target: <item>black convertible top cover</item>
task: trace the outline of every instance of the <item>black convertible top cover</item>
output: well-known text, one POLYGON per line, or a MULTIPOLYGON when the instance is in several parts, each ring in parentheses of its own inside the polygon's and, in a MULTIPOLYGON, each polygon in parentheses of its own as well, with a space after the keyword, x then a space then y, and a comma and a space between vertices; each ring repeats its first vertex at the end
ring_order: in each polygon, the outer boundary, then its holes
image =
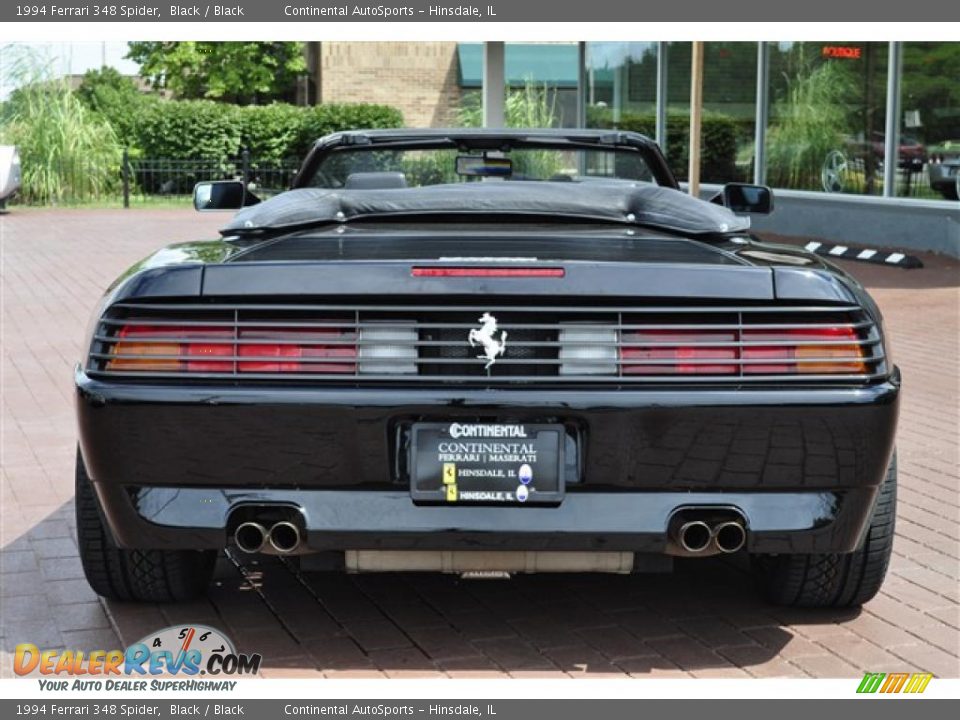
POLYGON ((561 218, 654 227, 696 235, 740 232, 749 228, 749 219, 736 215, 724 207, 694 198, 680 191, 650 184, 625 181, 589 180, 585 181, 507 181, 462 183, 398 189, 337 189, 303 188, 287 191, 261 203, 241 210, 221 232, 225 235, 254 235, 314 225, 343 223, 358 219, 412 218, 418 216, 497 219, 501 218, 515 220, 521 215, 536 218, 561 218))

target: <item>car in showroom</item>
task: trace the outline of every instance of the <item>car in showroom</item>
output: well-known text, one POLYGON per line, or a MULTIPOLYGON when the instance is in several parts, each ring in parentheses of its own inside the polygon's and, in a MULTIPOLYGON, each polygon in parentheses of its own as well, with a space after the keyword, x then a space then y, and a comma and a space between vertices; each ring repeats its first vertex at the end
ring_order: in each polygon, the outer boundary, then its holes
POLYGON ((941 194, 947 200, 960 200, 960 140, 948 140, 935 148, 930 160, 928 167, 929 180, 931 188, 941 194))
MULTIPOLYGON (((821 186, 824 192, 836 193, 847 192, 864 193, 882 178, 885 152, 885 135, 879 131, 869 134, 869 140, 853 136, 845 138, 844 148, 827 151, 821 169, 821 186)), ((897 150, 897 169, 906 183, 912 182, 912 178, 921 174, 929 159, 927 149, 918 139, 902 134, 897 150)))
POLYGON ((76 470, 77 540, 87 579, 99 595, 120 600, 182 601, 204 593, 219 552, 280 554, 295 562, 320 561, 345 572, 412 571, 486 575, 534 572, 639 572, 668 566, 676 559, 747 553, 759 586, 772 603, 803 606, 856 606, 879 592, 892 548, 896 487, 895 434, 900 383, 876 304, 855 279, 815 254, 751 236, 749 213, 770 213, 774 199, 766 187, 730 183, 710 203, 683 193, 655 142, 641 135, 613 130, 457 130, 351 131, 322 137, 311 150, 288 191, 262 200, 242 181, 202 182, 194 190, 197 210, 234 210, 217 239, 169 245, 134 266, 108 289, 92 319, 86 354, 75 371, 79 440, 76 470))

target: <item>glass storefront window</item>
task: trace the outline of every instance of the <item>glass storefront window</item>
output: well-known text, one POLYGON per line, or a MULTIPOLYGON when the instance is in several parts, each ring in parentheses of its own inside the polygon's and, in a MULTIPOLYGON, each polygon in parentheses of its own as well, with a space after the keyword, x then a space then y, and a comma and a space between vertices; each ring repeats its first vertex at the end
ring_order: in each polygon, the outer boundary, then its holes
POLYGON ((960 184, 960 42, 909 42, 903 44, 903 72, 901 84, 901 137, 899 149, 897 195, 910 197, 958 199, 960 184))
MULTIPOLYGON (((703 182, 749 181, 752 176, 752 146, 755 123, 756 43, 740 42, 707 42, 705 46, 704 79, 703 161, 701 176, 703 182)), ((638 42, 634 43, 588 43, 586 57, 587 127, 613 127, 641 132, 651 137, 655 135, 656 115, 657 42, 638 42)), ((679 179, 686 180, 689 138, 691 47, 690 42, 671 42, 667 48, 667 142, 664 150, 671 167, 679 179)))
POLYGON ((656 103, 657 42, 592 42, 586 44, 585 88, 587 111, 587 126, 592 127, 618 127, 622 129, 637 130, 653 137, 654 131, 656 103))
POLYGON ((770 44, 770 103, 767 136, 767 183, 773 187, 843 193, 880 195, 883 190, 883 158, 888 44, 883 43, 809 42, 783 42, 770 44))
MULTIPOLYGON (((757 44, 753 42, 705 42, 704 47, 704 60, 701 182, 720 184, 733 181, 751 182, 753 175, 753 153, 756 107, 757 44)), ((669 157, 677 160, 679 178, 686 180, 688 171, 689 125, 692 43, 673 42, 668 46, 668 130, 675 126, 668 134, 669 157)))
MULTIPOLYGON (((769 118, 766 136, 766 181, 771 187, 833 193, 883 195, 889 43, 883 42, 770 42, 769 118)), ((910 42, 902 44, 901 135, 897 156, 896 187, 889 191, 901 197, 958 199, 960 189, 960 42, 910 42)), ((756 107, 757 43, 709 42, 705 44, 702 182, 752 181, 756 107)), ((629 128, 654 137, 656 124, 657 42, 618 42, 586 44, 586 99, 588 127, 629 128)), ((691 42, 667 43, 667 160, 679 179, 686 180, 689 137, 691 42)))

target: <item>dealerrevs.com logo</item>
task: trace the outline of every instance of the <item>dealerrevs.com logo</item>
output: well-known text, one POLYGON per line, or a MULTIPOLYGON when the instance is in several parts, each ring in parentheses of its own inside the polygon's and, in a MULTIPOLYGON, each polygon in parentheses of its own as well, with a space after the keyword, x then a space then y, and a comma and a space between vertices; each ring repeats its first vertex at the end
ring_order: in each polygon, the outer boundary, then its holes
POLYGON ((897 694, 901 693, 914 694, 923 693, 933 676, 929 673, 871 673, 867 672, 864 676, 856 692, 868 694, 878 693, 887 694, 897 694))
POLYGON ((232 642, 219 630, 203 625, 170 626, 148 635, 125 649, 99 650, 42 650, 32 643, 22 643, 15 646, 14 671, 18 677, 39 674, 41 690, 145 691, 150 690, 232 690, 237 682, 221 678, 257 674, 262 660, 262 655, 237 653, 232 642), (49 676, 67 676, 73 679, 53 679, 49 676), (168 678, 185 677, 181 680, 162 679, 157 676, 168 678), (201 681, 197 676, 207 676, 201 681))

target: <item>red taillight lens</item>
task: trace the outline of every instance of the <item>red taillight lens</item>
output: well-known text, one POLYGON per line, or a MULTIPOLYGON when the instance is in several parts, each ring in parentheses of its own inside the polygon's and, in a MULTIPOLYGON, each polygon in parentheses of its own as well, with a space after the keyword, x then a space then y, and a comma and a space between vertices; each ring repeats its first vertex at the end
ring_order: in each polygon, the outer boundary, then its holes
POLYGON ((742 373, 746 375, 829 374, 858 374, 867 372, 863 346, 855 329, 847 327, 822 327, 818 328, 801 328, 722 330, 648 330, 623 332, 620 347, 623 374, 670 375, 683 374, 729 375, 742 373))
POLYGON ((643 330, 623 333, 621 347, 622 370, 624 374, 649 374, 653 375, 672 374, 736 374, 739 370, 737 364, 736 331, 643 330))
POLYGON ((240 372, 251 373, 352 373, 356 371, 357 350, 355 333, 337 328, 242 328, 238 339, 232 327, 125 325, 118 331, 116 341, 109 350, 111 356, 104 369, 116 371, 224 373, 240 372))
POLYGON ((205 357, 232 356, 233 333, 231 329, 194 326, 189 327, 154 325, 125 325, 117 333, 118 340, 110 349, 111 359, 107 362, 106 369, 122 371, 178 371, 183 369, 202 372, 223 372, 232 370, 232 361, 207 361, 205 357), (192 338, 203 342, 191 342, 192 338))
POLYGON ((238 371, 252 373, 286 372, 307 373, 352 373, 356 371, 357 350, 355 341, 350 342, 352 335, 337 330, 265 329, 252 328, 240 330, 240 340, 258 340, 263 342, 240 344, 239 357, 252 358, 238 362, 238 371))
POLYGON ((794 373, 807 374, 860 373, 866 372, 863 349, 855 329, 846 327, 823 327, 821 328, 745 329, 742 334, 743 343, 742 356, 745 361, 765 361, 761 362, 744 362, 744 374, 785 374, 794 373))

